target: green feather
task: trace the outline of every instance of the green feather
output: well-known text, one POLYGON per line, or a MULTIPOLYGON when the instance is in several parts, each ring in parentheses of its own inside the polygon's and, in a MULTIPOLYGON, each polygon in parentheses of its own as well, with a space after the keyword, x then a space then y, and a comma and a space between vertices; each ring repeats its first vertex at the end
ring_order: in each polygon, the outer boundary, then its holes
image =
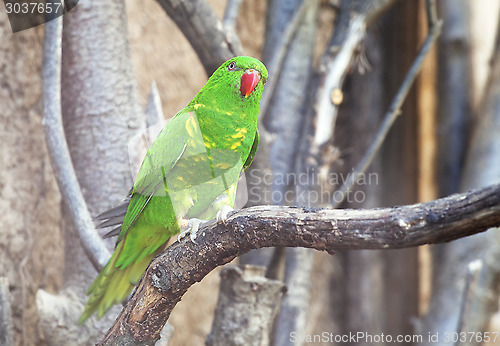
POLYGON ((244 164, 243 169, 246 171, 249 167, 253 161, 254 158, 259 144, 259 133, 257 129, 255 136, 250 152, 247 159, 244 164))
MULTIPOLYGON (((144 159, 135 182, 112 257, 88 290, 89 300, 80 319, 81 324, 96 311, 99 318, 113 305, 126 299, 152 259, 164 249, 170 237, 180 232, 178 222, 183 218, 212 219, 223 203, 233 207, 237 182, 242 169, 247 169, 254 157, 258 146, 257 118, 264 84, 268 76, 266 68, 260 61, 250 57, 236 57, 227 61, 218 68, 200 91, 187 106, 173 117, 160 133, 149 149, 144 159), (239 91, 243 73, 250 68, 259 72, 261 79, 247 98, 239 91)), ((115 213, 109 213, 116 219, 115 213)), ((116 224, 114 219, 110 224, 116 224)))

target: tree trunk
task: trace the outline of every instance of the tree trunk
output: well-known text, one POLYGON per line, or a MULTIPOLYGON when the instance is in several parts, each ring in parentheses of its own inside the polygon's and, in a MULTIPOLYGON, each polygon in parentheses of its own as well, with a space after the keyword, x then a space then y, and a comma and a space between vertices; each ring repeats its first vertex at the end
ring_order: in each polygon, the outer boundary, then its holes
POLYGON ((38 288, 42 286, 51 291, 58 290, 62 283, 63 253, 61 248, 62 236, 60 225, 60 197, 52 172, 44 141, 44 134, 42 130, 41 77, 41 44, 43 37, 41 28, 35 28, 13 34, 5 11, 0 10, 0 98, 1 102, 0 113, 1 128, 0 133, 0 158, 1 162, 0 177, 0 220, 0 277, 6 277, 9 283, 14 331, 14 341, 16 345, 43 345, 43 340, 37 328, 38 318, 36 311, 35 294, 38 288))
POLYGON ((471 19, 469 6, 471 2, 464 0, 445 0, 439 2, 439 12, 444 23, 438 47, 438 84, 439 102, 437 122, 437 129, 438 147, 436 166, 439 190, 438 197, 446 196, 458 191, 463 167, 466 146, 467 130, 471 121, 471 100, 472 92, 471 88, 470 49, 470 23, 471 19))
MULTIPOLYGON (((381 169, 381 188, 384 193, 382 205, 398 205, 417 202, 418 195, 417 108, 415 88, 408 95, 402 107, 402 114, 395 123, 382 148, 381 169)), ((385 332, 394 335, 413 335, 412 319, 418 315, 419 286, 418 281, 418 248, 384 252, 384 279, 387 290, 385 290, 384 311, 387 317, 385 332)), ((417 53, 418 42, 417 27, 418 23, 419 3, 414 1, 408 2, 404 1, 398 3, 389 10, 383 25, 382 35, 385 44, 383 61, 386 67, 385 74, 386 78, 384 88, 387 92, 387 97, 392 98, 417 53)))
MULTIPOLYGON (((361 54, 366 54, 366 58, 371 67, 366 73, 361 74, 354 68, 352 74, 347 77, 344 90, 344 101, 339 110, 339 116, 336 137, 336 143, 341 151, 345 151, 342 170, 335 173, 345 177, 349 176, 365 152, 372 140, 387 106, 382 101, 385 97, 383 89, 378 87, 383 81, 383 73, 382 48, 379 29, 375 26, 368 31, 361 54)), ((383 303, 384 292, 386 288, 383 279, 384 259, 382 251, 361 250, 341 253, 338 258, 332 258, 333 261, 340 261, 344 277, 342 290, 338 290, 344 297, 341 306, 333 306, 332 309, 339 309, 343 312, 337 323, 343 327, 343 334, 364 332, 374 335, 379 335, 384 331, 386 315, 383 303)), ((365 174, 376 179, 365 179, 360 181, 348 195, 343 206, 350 208, 367 208, 379 206, 382 192, 378 183, 380 175, 380 158, 374 161, 365 174)), ((360 342, 359 345, 371 345, 371 342, 360 342)), ((332 287, 333 293, 337 290, 332 287)))
MULTIPOLYGON (((126 15, 124 3, 120 1, 105 2, 82 2, 73 10, 64 16, 62 71, 62 107, 65 132, 74 167, 90 213, 95 216, 111 207, 126 196, 132 184, 131 167, 129 163, 128 142, 132 135, 145 127, 145 119, 139 105, 128 45, 126 15)), ((97 340, 116 315, 118 308, 111 311, 98 323, 94 320, 88 322, 92 327, 83 332, 76 322, 86 301, 85 292, 96 275, 81 247, 79 238, 63 206, 65 232, 65 248, 64 289, 56 297, 40 289, 37 300, 43 328, 51 345, 86 344, 97 340), (60 320, 66 321, 62 326, 60 320)), ((114 240, 107 242, 113 248, 114 240)))
MULTIPOLYGON (((491 316, 498 308, 498 283, 500 279, 500 234, 498 229, 471 238, 459 240, 449 244, 436 246, 435 252, 438 256, 439 265, 435 274, 429 311, 423 320, 421 328, 434 334, 438 332, 441 336, 446 332, 481 332, 486 330, 491 316)), ((500 167, 497 162, 500 155, 500 113, 499 109, 500 89, 500 35, 497 33, 497 43, 490 76, 490 81, 480 114, 480 118, 473 135, 460 188, 464 190, 500 182, 500 167)), ((466 345, 481 345, 475 338, 472 342, 467 342, 466 345)), ((424 341, 423 345, 431 345, 424 341)))

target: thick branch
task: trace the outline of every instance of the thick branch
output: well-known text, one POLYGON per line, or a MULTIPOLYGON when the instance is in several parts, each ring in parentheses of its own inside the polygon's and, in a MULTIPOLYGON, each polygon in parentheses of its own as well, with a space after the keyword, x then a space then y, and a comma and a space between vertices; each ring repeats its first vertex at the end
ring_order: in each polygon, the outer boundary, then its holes
MULTIPOLYGON (((434 248, 432 292, 429 303, 429 310, 422 320, 420 329, 430 333, 482 331, 488 330, 488 323, 492 315, 497 311, 500 271, 500 232, 489 232, 481 236, 475 237, 434 248), (482 268, 471 278, 470 267, 471 263, 481 263, 482 268)), ((491 61, 490 80, 484 96, 480 119, 477 123, 469 142, 468 153, 461 176, 461 189, 464 190, 499 182, 500 168, 497 161, 500 154, 500 28, 496 28, 497 44, 491 61)), ((459 16, 444 13, 444 18, 454 18, 459 21, 459 16)), ((461 94, 457 92, 457 103, 461 102, 461 94)), ((430 341, 424 342, 419 345, 431 345, 430 341)), ((456 47, 462 49, 462 43, 456 47)), ((448 171, 446 177, 452 176, 448 171)), ((450 159, 439 156, 444 160, 450 159)), ((450 7, 454 12, 456 8, 450 7)))
MULTIPOLYGON (((369 166, 375 156, 378 152, 394 123, 401 112, 401 107, 415 79, 420 71, 422 65, 430 50, 433 46, 441 31, 442 22, 429 17, 430 27, 430 31, 426 39, 394 98, 372 143, 355 168, 353 174, 350 174, 349 178, 337 192, 336 190, 336 195, 332 202, 333 207, 338 207, 351 189, 360 178, 369 166)), ((433 13, 430 9, 428 12, 433 13)))
POLYGON ((14 346, 14 338, 12 318, 11 304, 9 286, 7 278, 3 277, 0 277, 0 345, 10 346, 14 346))
POLYGON ((111 329, 100 344, 105 345, 127 342, 140 345, 153 345, 172 310, 190 286, 201 280, 213 269, 252 249, 274 246, 314 248, 327 251, 332 254, 339 249, 392 249, 446 242, 481 232, 500 224, 500 183, 489 187, 425 203, 389 208, 357 210, 334 210, 271 206, 253 207, 233 212, 224 224, 211 221, 200 228, 196 244, 185 240, 173 244, 152 262, 135 292, 111 329))
POLYGON ((79 184, 71 159, 62 122, 61 99, 61 63, 62 21, 61 17, 45 24, 45 37, 43 61, 43 88, 44 112, 43 125, 47 146, 53 169, 61 194, 68 207, 82 242, 82 247, 95 268, 99 270, 104 267, 110 256, 109 252, 94 226, 79 184))
POLYGON ((223 24, 226 29, 234 32, 236 31, 236 27, 238 16, 239 11, 242 0, 229 0, 226 5, 226 7, 223 20, 223 24))
POLYGON ((211 332, 207 337, 206 346, 227 345, 241 345, 256 346, 269 345, 270 330, 279 307, 282 295, 286 290, 283 282, 269 279, 264 276, 266 268, 261 266, 246 265, 242 267, 224 267, 221 272, 221 287, 211 332))
MULTIPOLYGON (((264 117, 266 117, 270 103, 275 91, 284 60, 289 50, 289 46, 304 18, 307 12, 314 6, 318 6, 318 1, 305 0, 301 5, 288 23, 286 28, 283 33, 276 49, 274 49, 268 62, 266 62, 267 68, 269 72, 269 78, 261 100, 260 114, 259 121, 264 124, 264 117)), ((277 45, 274 41, 272 45, 277 45)), ((309 52, 304 52, 307 56, 309 52)))
POLYGON ((190 43, 197 54, 206 71, 207 75, 211 75, 224 61, 236 55, 241 55, 242 51, 241 43, 235 33, 226 32, 222 23, 217 16, 206 0, 194 0, 190 1, 174 0, 157 0, 173 21, 177 24, 179 28, 190 43))
POLYGON ((320 82, 316 97, 317 106, 316 109, 317 125, 314 137, 312 150, 313 154, 317 154, 322 146, 328 142, 333 135, 339 105, 332 102, 332 93, 336 90, 341 90, 346 75, 349 70, 358 51, 358 48, 362 41, 365 35, 365 29, 374 19, 394 2, 394 0, 371 0, 369 1, 342 1, 338 21, 339 24, 335 26, 335 32, 327 49, 323 57, 322 70, 320 74, 320 82))

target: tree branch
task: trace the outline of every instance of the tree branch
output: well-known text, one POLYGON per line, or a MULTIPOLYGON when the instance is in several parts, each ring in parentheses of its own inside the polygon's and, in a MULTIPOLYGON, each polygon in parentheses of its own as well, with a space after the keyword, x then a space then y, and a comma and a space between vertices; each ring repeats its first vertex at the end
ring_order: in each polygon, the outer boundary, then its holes
POLYGON ((108 345, 125 342, 138 345, 153 345, 172 310, 190 286, 201 280, 213 269, 252 249, 274 246, 315 248, 332 254, 338 249, 389 249, 411 247, 426 244, 446 242, 485 231, 489 228, 500 225, 500 184, 425 203, 390 208, 349 210, 300 208, 296 207, 265 206, 253 207, 233 212, 225 223, 216 224, 213 220, 200 227, 196 244, 186 240, 174 243, 152 262, 125 308, 99 345, 108 345))
MULTIPOLYGON (((271 194, 271 204, 288 205, 292 203, 301 206, 312 206, 298 199, 294 203, 287 192, 295 192, 293 186, 279 178, 292 173, 299 177, 297 161, 302 159, 297 154, 300 143, 309 141, 300 137, 303 133, 303 126, 309 113, 304 111, 308 106, 308 95, 313 73, 312 68, 317 34, 318 16, 320 9, 320 2, 316 0, 274 0, 269 3, 266 27, 266 38, 264 56, 270 75, 261 101, 260 120, 264 126, 272 135, 273 142, 266 144, 269 150, 268 163, 272 171, 271 194)), ((287 294, 283 297, 279 311, 273 327, 273 346, 290 345, 290 333, 295 332, 299 337, 304 334, 311 301, 311 272, 315 252, 309 249, 290 248, 275 251, 268 267, 268 273, 274 273, 278 279, 282 277, 287 287, 287 294), (283 273, 281 273, 280 256, 284 259, 283 273)), ((262 253, 270 253, 268 248, 254 253, 254 257, 262 257, 262 253)))
POLYGON ((43 56, 43 94, 44 110, 43 125, 47 147, 55 177, 62 196, 67 205, 81 240, 83 249, 95 268, 99 270, 103 268, 111 256, 102 239, 96 230, 84 199, 71 159, 62 123, 61 98, 61 74, 62 16, 45 24, 45 38, 43 56))
POLYGON ((278 44, 278 47, 273 52, 267 64, 267 68, 269 72, 269 76, 266 87, 263 94, 261 102, 259 121, 263 123, 268 111, 269 106, 278 82, 280 73, 282 69, 283 62, 289 50, 289 46, 308 10, 313 6, 318 6, 317 0, 304 0, 301 5, 288 23, 278 44))
POLYGON ((250 345, 260 346, 269 344, 270 330, 279 307, 282 295, 286 290, 283 282, 269 279, 265 277, 265 267, 249 265, 241 267, 224 267, 221 272, 221 281, 225 284, 221 288, 211 331, 206 340, 206 346, 227 345, 250 345))
POLYGON ((230 30, 234 32, 236 31, 236 27, 238 15, 240 7, 242 0, 229 0, 226 5, 226 7, 223 20, 223 24, 226 30, 230 30))
POLYGON ((401 107, 410 89, 420 70, 422 65, 430 50, 439 36, 442 25, 442 21, 436 19, 433 13, 435 13, 434 2, 429 0, 427 11, 430 14, 429 19, 429 33, 412 65, 405 77, 384 118, 384 119, 372 143, 355 168, 353 173, 349 175, 349 179, 336 191, 331 203, 333 207, 338 207, 342 202, 351 189, 362 176, 371 163, 373 159, 378 152, 389 132, 393 124, 401 112, 401 107))
POLYGON ((14 338, 12 316, 10 295, 8 279, 4 277, 0 277, 0 344, 7 346, 14 346, 14 338))
POLYGON ((204 0, 194 0, 190 1, 176 0, 157 0, 165 11, 176 24, 190 43, 197 54, 206 71, 207 75, 211 75, 225 60, 237 55, 241 55, 242 51, 241 43, 236 33, 230 33, 224 30, 224 26, 208 3, 204 0))
POLYGON ((330 140, 334 132, 334 128, 338 111, 338 104, 332 103, 332 93, 337 90, 341 90, 344 80, 352 64, 361 43, 365 35, 365 29, 374 19, 394 2, 394 0, 380 0, 358 1, 348 0, 350 1, 342 1, 341 8, 338 19, 339 24, 335 26, 335 31, 330 43, 322 59, 322 66, 319 78, 320 82, 316 97, 316 122, 317 124, 313 139, 311 153, 317 155, 322 147, 330 140))
MULTIPOLYGON (((497 299, 500 287, 497 283, 500 277, 500 232, 489 232, 484 235, 470 238, 434 248, 432 288, 428 313, 422 317, 420 330, 433 334, 441 334, 445 332, 474 332, 487 330, 489 321, 496 310, 497 299), (483 264, 477 279, 470 285, 469 280, 468 265, 479 259, 483 264), (448 284, 453 281, 453 285, 448 284)), ((499 182, 500 172, 498 161, 500 154, 500 30, 498 26, 496 30, 497 43, 492 57, 488 85, 484 93, 483 103, 480 110, 480 116, 471 136, 467 150, 467 156, 461 176, 461 189, 465 190, 499 182)), ((420 345, 431 345, 430 341, 420 343, 420 345)), ((455 20, 460 17, 447 15, 455 20)))

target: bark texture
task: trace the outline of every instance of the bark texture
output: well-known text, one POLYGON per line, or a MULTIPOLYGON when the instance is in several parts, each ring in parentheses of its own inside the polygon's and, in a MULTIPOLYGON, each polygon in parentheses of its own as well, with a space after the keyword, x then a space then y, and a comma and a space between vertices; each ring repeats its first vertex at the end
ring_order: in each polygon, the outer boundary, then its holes
POLYGON ((8 280, 4 277, 0 277, 0 344, 7 346, 14 346, 14 337, 12 315, 9 289, 8 280))
MULTIPOLYGON (((61 95, 64 129, 74 168, 88 208, 92 216, 105 211, 127 195, 132 183, 127 144, 132 135, 145 126, 144 116, 138 102, 138 96, 133 75, 128 44, 125 5, 122 1, 98 2, 81 2, 80 4, 64 16, 61 95)), ((113 311, 99 322, 91 320, 83 330, 75 324, 86 300, 85 291, 97 274, 82 250, 79 236, 73 227, 71 216, 63 204, 65 234, 64 289, 57 296, 40 289, 37 295, 37 304, 47 342, 52 345, 85 344, 93 342, 113 317, 113 311)), ((110 248, 114 245, 111 239, 110 248)))
POLYGON ((221 21, 208 3, 204 0, 185 1, 171 0, 157 0, 170 17, 178 26, 195 50, 208 76, 209 76, 226 60, 236 55, 241 55, 242 48, 237 35, 229 35, 225 31, 221 21))
MULTIPOLYGON (((436 246, 435 253, 436 271, 434 277, 432 294, 427 315, 423 319, 421 328, 432 333, 471 331, 476 332, 485 331, 492 315, 498 308, 498 301, 494 297, 498 296, 498 283, 500 279, 500 231, 496 229, 472 238, 461 240, 451 244, 436 246), (471 272, 470 264, 478 262, 481 268, 471 272)), ((497 34, 497 43, 491 71, 490 80, 479 121, 474 131, 461 184, 462 190, 483 186, 500 181, 500 166, 497 161, 500 156, 500 113, 499 109, 500 89, 500 36, 497 34)), ((481 344, 476 341, 469 344, 481 344)))
POLYGON ((217 266, 227 263, 239 255, 255 248, 275 246, 316 248, 332 254, 338 249, 389 249, 411 247, 431 243, 445 242, 481 232, 500 223, 500 184, 422 204, 382 209, 352 210, 312 210, 308 208, 267 206, 247 208, 231 214, 225 224, 208 223, 200 228, 196 244, 186 240, 173 244, 152 262, 127 305, 99 345, 107 345, 126 342, 141 345, 154 344, 174 307, 192 284, 199 281, 217 266))
POLYGON ((41 64, 42 56, 43 28, 38 27, 13 34, 5 12, 2 8, 0 12, 0 85, 0 211, 0 277, 8 278, 12 311, 15 345, 30 345, 44 343, 37 327, 38 319, 35 301, 35 295, 39 286, 51 291, 59 289, 62 283, 63 253, 60 245, 63 239, 60 222, 60 196, 52 172, 44 141, 42 127, 41 64))
MULTIPOLYGON (((364 53, 371 68, 363 73, 355 71, 347 77, 344 90, 344 100, 339 109, 339 115, 336 135, 336 142, 341 151, 346 151, 343 159, 333 165, 341 176, 346 177, 351 174, 372 141, 380 123, 382 115, 386 112, 387 105, 383 102, 386 91, 376 87, 383 82, 382 40, 379 27, 372 27, 367 33, 363 46, 364 53)), ((385 322, 387 317, 384 312, 383 297, 386 288, 384 284, 384 272, 383 251, 362 250, 342 252, 341 256, 333 256, 330 260, 335 263, 340 261, 338 275, 342 275, 341 285, 342 289, 335 287, 330 287, 330 291, 338 297, 339 304, 331 308, 340 310, 339 319, 335 322, 341 327, 344 334, 362 331, 374 335, 379 335, 385 331, 385 322)), ((368 208, 380 205, 382 192, 380 185, 380 155, 374 161, 366 171, 365 176, 375 178, 363 180, 347 193, 346 201, 341 205, 350 208, 368 208)), ((360 345, 371 344, 367 342, 359 342, 360 345)))
MULTIPOLYGON (((381 205, 386 206, 414 203, 418 201, 418 192, 417 105, 416 88, 411 88, 401 108, 401 115, 394 124, 381 149, 381 169, 380 178, 381 188, 384 193, 381 205)), ((413 318, 418 315, 419 284, 418 279, 418 248, 402 249, 384 253, 384 276, 385 286, 391 289, 385 290, 384 311, 386 318, 386 325, 385 332, 395 335, 409 335, 414 333, 413 318)), ((400 87, 404 76, 415 59, 418 52, 417 30, 419 7, 418 2, 399 1, 388 11, 384 19, 381 35, 384 37, 383 60, 386 66, 384 87, 387 91, 386 97, 391 98, 400 87)))
POLYGON ((207 336, 206 344, 210 346, 224 345, 259 346, 271 345, 270 340, 270 334, 273 321, 278 309, 285 287, 283 283, 279 281, 268 279, 264 276, 265 267, 246 265, 241 268, 237 267, 227 267, 221 270, 221 287, 211 333, 207 336))

